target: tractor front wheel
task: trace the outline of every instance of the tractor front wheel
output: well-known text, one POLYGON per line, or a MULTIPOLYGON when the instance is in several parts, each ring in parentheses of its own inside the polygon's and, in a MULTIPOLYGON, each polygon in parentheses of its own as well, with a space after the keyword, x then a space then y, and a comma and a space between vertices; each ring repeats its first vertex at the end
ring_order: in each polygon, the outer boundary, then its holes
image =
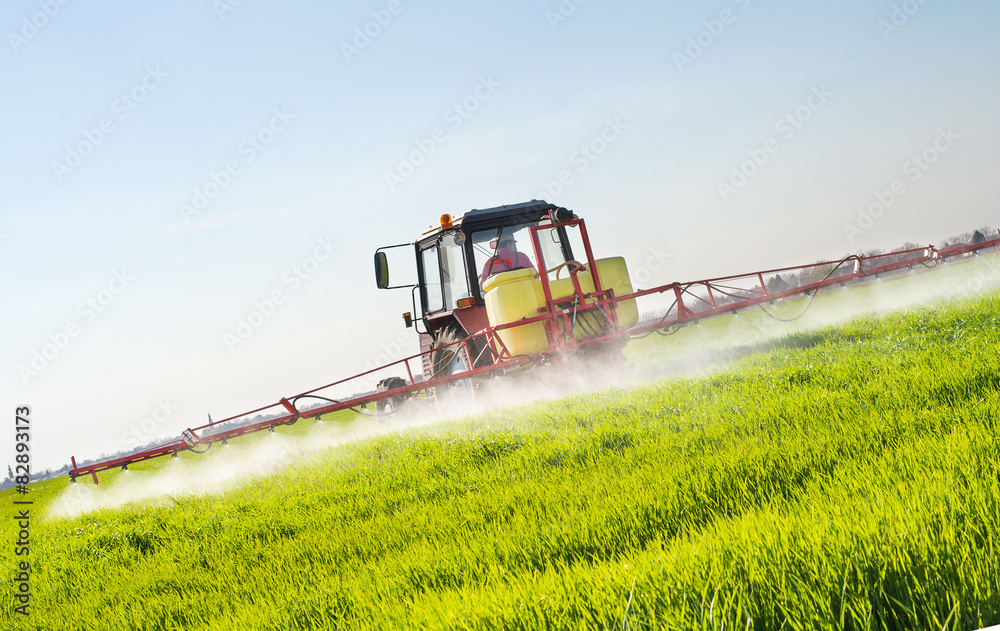
MULTIPOLYGON (((431 355, 431 362, 433 379, 465 372, 485 363, 490 363, 489 351, 485 347, 485 343, 480 338, 468 338, 467 344, 455 344, 468 337, 458 325, 452 324, 439 329, 434 336, 434 349, 431 355)), ((440 411, 448 413, 460 413, 465 409, 462 404, 474 404, 476 391, 480 385, 475 378, 461 379, 434 387, 434 396, 440 411)))

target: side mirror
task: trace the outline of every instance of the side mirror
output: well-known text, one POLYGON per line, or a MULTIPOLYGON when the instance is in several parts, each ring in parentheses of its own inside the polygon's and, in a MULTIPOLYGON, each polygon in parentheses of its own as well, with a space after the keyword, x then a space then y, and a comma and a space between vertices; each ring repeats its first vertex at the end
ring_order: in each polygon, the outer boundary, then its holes
POLYGON ((389 268, 386 254, 381 251, 375 253, 375 268, 376 284, 379 289, 387 289, 389 286, 389 268))

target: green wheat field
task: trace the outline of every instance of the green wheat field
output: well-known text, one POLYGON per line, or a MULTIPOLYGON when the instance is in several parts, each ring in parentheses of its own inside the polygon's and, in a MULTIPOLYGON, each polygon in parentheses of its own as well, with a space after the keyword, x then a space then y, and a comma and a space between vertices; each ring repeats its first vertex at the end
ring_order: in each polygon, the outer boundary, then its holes
MULTIPOLYGON (((1000 623, 1000 442, 1000 293, 988 291, 761 339, 726 329, 765 326, 764 314, 752 313, 633 342, 628 357, 639 366, 663 362, 683 367, 671 376, 382 433, 308 452, 287 466, 209 494, 176 493, 63 518, 55 514, 71 493, 113 494, 128 475, 154 480, 171 468, 194 466, 194 457, 137 466, 127 473, 103 473, 101 487, 69 488, 66 478, 32 485, 31 614, 14 614, 16 520, 0 519, 0 573, 5 581, 0 627, 32 629, 710 629, 976 629, 1000 623), (690 362, 692 348, 707 349, 707 339, 720 340, 708 366, 690 362)), ((316 429, 303 421, 272 436, 249 437, 229 449, 252 450, 261 440, 291 440, 316 429)), ((349 437, 375 424, 368 418, 339 417, 320 424, 349 437)), ((830 294, 811 307, 818 314, 847 296, 830 294)), ((0 494, 6 517, 16 496, 0 494)))

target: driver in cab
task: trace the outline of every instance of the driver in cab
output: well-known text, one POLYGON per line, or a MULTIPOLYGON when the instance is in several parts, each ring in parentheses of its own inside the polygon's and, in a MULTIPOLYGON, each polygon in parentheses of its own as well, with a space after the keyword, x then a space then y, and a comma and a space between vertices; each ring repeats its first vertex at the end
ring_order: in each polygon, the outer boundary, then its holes
POLYGON ((511 270, 524 268, 529 269, 535 269, 529 257, 517 250, 515 240, 512 235, 507 234, 501 236, 496 244, 495 254, 486 261, 480 280, 481 285, 486 279, 495 274, 511 270))

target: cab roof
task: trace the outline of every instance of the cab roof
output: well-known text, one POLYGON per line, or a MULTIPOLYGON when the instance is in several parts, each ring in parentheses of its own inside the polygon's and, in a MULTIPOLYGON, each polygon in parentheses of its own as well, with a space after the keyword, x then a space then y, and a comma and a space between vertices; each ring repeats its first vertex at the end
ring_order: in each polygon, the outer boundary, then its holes
MULTIPOLYGON (((560 207, 542 200, 532 200, 532 201, 515 204, 504 205, 485 209, 473 209, 451 219, 454 227, 460 227, 466 224, 471 224, 488 226, 506 223, 506 220, 514 219, 513 223, 518 223, 538 220, 550 211, 560 207)), ((440 225, 434 225, 429 227, 423 232, 422 237, 441 231, 440 225)))

